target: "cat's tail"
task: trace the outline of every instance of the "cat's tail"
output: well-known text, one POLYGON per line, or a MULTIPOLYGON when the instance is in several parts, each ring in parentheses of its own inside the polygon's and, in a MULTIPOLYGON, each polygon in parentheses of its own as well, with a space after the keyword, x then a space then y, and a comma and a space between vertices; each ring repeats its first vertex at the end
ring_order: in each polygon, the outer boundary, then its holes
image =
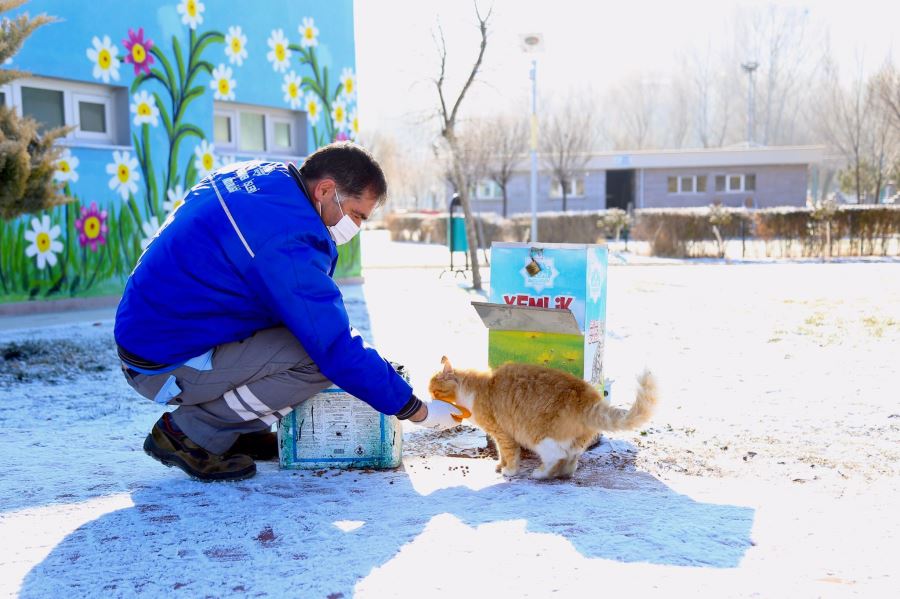
POLYGON ((638 378, 638 385, 635 401, 629 410, 612 407, 605 400, 597 402, 592 408, 588 416, 589 421, 594 428, 607 431, 628 430, 636 428, 646 423, 650 418, 657 404, 657 386, 654 378, 649 371, 644 371, 638 378))

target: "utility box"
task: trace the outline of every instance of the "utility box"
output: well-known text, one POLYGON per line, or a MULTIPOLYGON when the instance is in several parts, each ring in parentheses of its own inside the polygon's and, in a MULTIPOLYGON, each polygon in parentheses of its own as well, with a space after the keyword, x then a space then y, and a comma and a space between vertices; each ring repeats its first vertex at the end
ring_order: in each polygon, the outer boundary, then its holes
MULTIPOLYGON (((385 469, 399 467, 402 456, 402 430, 400 421, 395 417, 382 414, 354 396, 335 385, 314 396, 283 418, 278 425, 278 437, 280 466, 284 469, 301 469, 362 468, 385 469)), ((394 364, 395 369, 408 382, 410 378, 402 366, 394 364)))
POLYGON ((488 362, 493 369, 507 362, 538 364, 566 371, 589 382, 602 392, 604 388, 603 361, 605 334, 608 251, 604 244, 493 243, 491 255, 490 303, 472 302, 488 330, 488 362))

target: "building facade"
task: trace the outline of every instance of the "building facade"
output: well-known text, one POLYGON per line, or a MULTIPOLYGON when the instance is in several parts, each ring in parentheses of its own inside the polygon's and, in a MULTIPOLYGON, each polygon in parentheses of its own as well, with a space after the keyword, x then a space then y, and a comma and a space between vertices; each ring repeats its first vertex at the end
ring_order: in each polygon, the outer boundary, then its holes
MULTIPOLYGON (((591 155, 581 173, 571 182, 566 199, 566 209, 572 211, 618 208, 624 209, 696 207, 719 203, 726 206, 760 208, 778 206, 804 206, 809 192, 810 171, 823 160, 824 148, 817 146, 797 147, 752 147, 682 150, 601 153, 591 155)), ((522 161, 509 183, 507 215, 530 212, 530 174, 527 161, 522 161)), ((562 211, 562 190, 547 171, 538 172, 537 211, 562 211)), ((473 205, 477 212, 502 212, 502 196, 496 183, 484 180, 475 191, 473 205)))
MULTIPOLYGON (((71 126, 55 175, 70 203, 44 213, 0 223, 0 302, 118 294, 149 239, 181 202, 186 190, 220 164, 249 159, 297 161, 317 147, 338 139, 355 139, 357 132, 353 0, 318 1, 260 0, 249 5, 228 0, 91 0, 32 0, 22 8, 31 14, 45 13, 59 19, 36 30, 7 67, 30 72, 29 76, 0 87, 0 103, 38 121, 42 127, 71 126)), ((359 240, 343 247, 337 277, 359 275, 359 240)))

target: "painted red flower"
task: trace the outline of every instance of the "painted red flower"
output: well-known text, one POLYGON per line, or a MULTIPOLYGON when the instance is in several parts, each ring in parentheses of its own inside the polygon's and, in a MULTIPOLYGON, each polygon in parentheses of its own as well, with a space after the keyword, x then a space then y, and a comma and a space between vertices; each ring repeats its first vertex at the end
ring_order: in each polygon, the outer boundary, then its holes
POLYGON ((107 212, 98 210, 96 202, 92 202, 89 208, 81 207, 81 217, 75 221, 75 226, 79 233, 79 242, 82 247, 89 245, 92 251, 97 252, 97 245, 104 245, 106 242, 105 235, 109 229, 106 224, 107 216, 107 212))
POLYGON ((350 136, 345 132, 342 131, 337 134, 335 141, 346 141, 350 140, 350 136))
POLYGON ((139 28, 136 34, 133 29, 129 29, 127 39, 123 39, 123 44, 126 50, 125 62, 133 64, 135 75, 139 75, 142 71, 149 75, 150 71, 150 65, 154 63, 154 59, 150 52, 153 46, 153 41, 149 39, 144 40, 144 35, 143 28, 139 28))

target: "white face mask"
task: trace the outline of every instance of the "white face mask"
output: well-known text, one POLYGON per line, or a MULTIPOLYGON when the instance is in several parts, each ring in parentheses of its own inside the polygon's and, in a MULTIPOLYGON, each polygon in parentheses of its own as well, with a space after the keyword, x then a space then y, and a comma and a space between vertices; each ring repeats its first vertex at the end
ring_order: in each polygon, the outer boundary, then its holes
POLYGON ((348 215, 344 214, 341 206, 342 200, 335 190, 335 200, 343 216, 334 226, 329 226, 328 228, 334 240, 337 245, 342 245, 349 242, 359 231, 359 227, 348 215))

